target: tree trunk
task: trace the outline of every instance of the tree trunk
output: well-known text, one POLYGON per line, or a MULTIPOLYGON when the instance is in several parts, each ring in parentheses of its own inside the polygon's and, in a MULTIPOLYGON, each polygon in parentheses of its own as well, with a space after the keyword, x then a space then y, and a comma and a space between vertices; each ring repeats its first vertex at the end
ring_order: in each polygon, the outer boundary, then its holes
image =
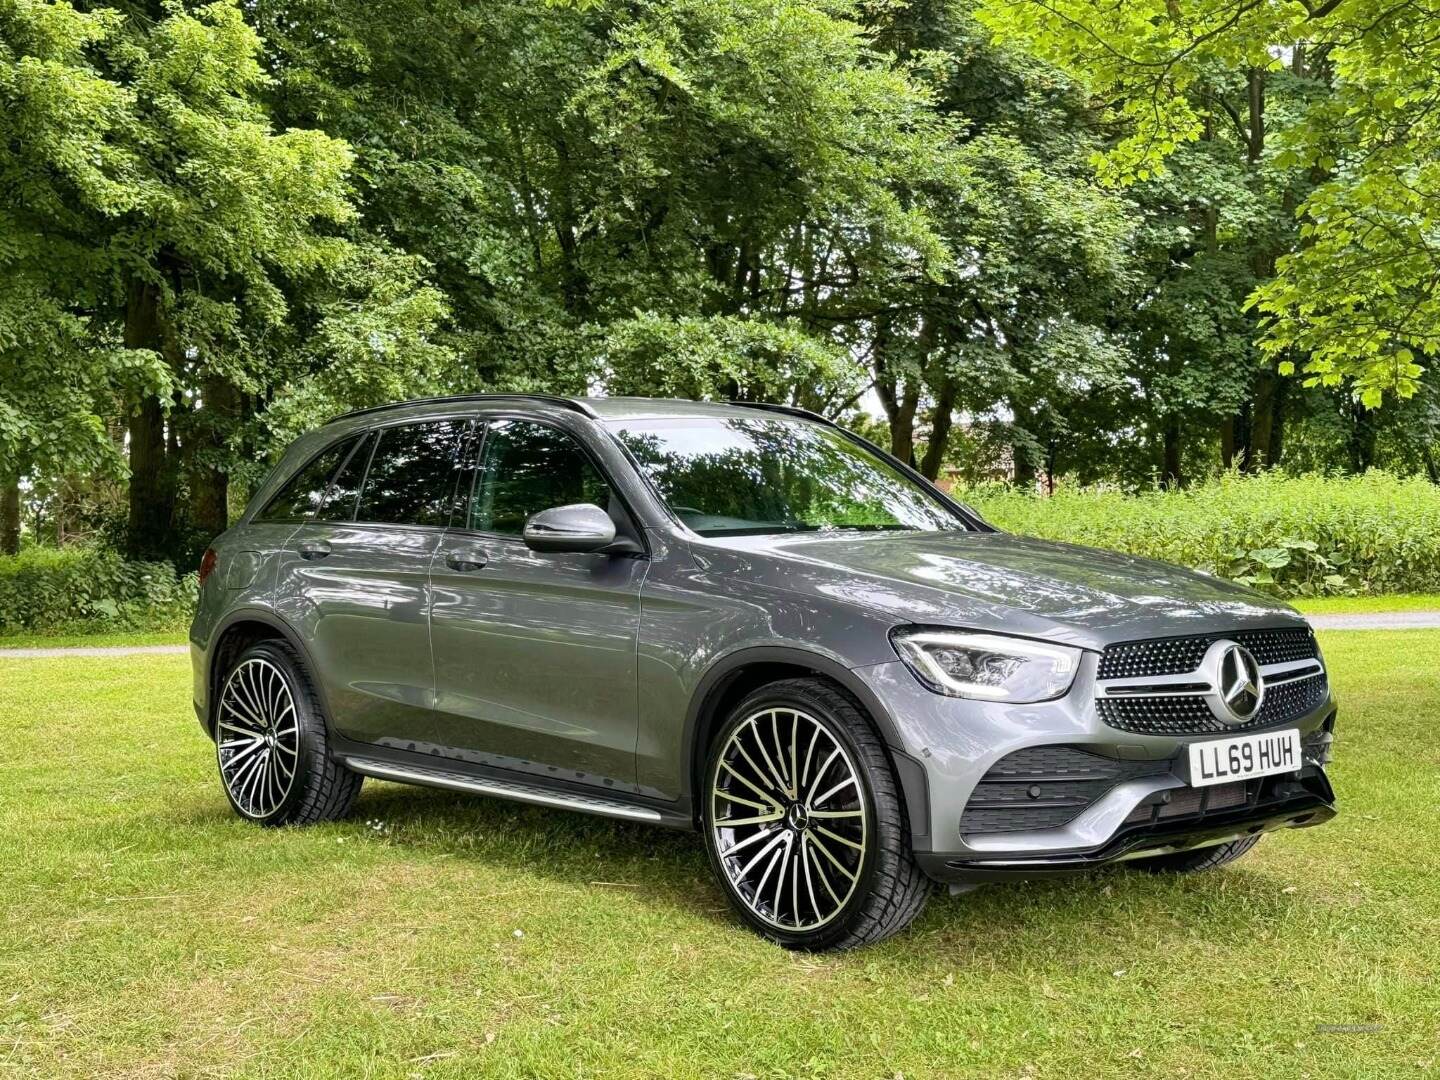
POLYGON ((1223 469, 1229 470, 1234 467, 1236 452, 1237 419, 1232 415, 1226 417, 1221 421, 1220 430, 1220 452, 1223 469))
POLYGON ((1266 448, 1267 466, 1278 467, 1282 462, 1286 413, 1291 381, 1277 372, 1273 377, 1274 381, 1271 406, 1271 424, 1269 438, 1266 448))
POLYGON ((1248 472, 1257 472, 1271 464, 1269 457, 1275 413, 1276 387, 1277 374, 1271 371, 1265 371, 1258 377, 1253 407, 1248 452, 1242 468, 1248 472))
POLYGON ((937 480, 948 446, 948 439, 953 423, 953 412, 957 390, 952 378, 945 376, 937 392, 937 402, 932 415, 931 435, 920 465, 920 472, 931 481, 937 480))
POLYGON ((1377 433, 1373 413, 1357 401, 1351 401, 1348 411, 1351 424, 1347 446, 1353 472, 1362 473, 1368 470, 1374 463, 1376 439, 1377 433))
POLYGON ((895 411, 890 418, 891 440, 891 453, 907 464, 913 464, 915 459, 914 451, 915 417, 919 401, 919 388, 912 383, 906 385, 901 396, 897 402, 895 411))
POLYGON ((1179 417, 1172 415, 1166 419, 1163 435, 1163 459, 1162 482, 1167 489, 1179 489, 1185 487, 1185 480, 1182 473, 1182 436, 1179 417))
POLYGON ((228 475, 222 464, 227 432, 237 404, 237 395, 233 387, 223 378, 208 376, 201 383, 201 407, 195 414, 188 447, 191 457, 189 476, 191 499, 190 511, 193 526, 207 539, 217 536, 228 527, 228 475))
MULTIPOLYGON (((1011 448, 1014 482, 1017 486, 1033 491, 1036 483, 1036 464, 1031 456, 1029 442, 1015 437, 1011 443, 1011 448)), ((1029 409, 1012 401, 1013 427, 1032 435, 1031 426, 1033 420, 1029 409)))
MULTIPOLYGON (((168 553, 175 498, 175 483, 167 452, 164 410, 157 396, 148 394, 132 404, 128 430, 130 467, 128 531, 125 554, 132 559, 159 559, 168 553)), ((158 291, 155 286, 132 281, 128 291, 123 341, 127 348, 160 350, 158 291)))
POLYGON ((20 537, 20 493, 18 477, 6 479, 0 483, 0 554, 13 555, 18 554, 20 537))

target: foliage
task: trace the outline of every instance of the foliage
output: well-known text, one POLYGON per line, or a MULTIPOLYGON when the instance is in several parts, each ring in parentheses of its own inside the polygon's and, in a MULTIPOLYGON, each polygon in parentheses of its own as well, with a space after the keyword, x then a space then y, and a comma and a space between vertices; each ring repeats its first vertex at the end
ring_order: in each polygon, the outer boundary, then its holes
POLYGON ((198 592, 195 574, 177 575, 171 564, 127 562, 111 551, 72 545, 61 550, 31 547, 14 556, 0 556, 0 634, 28 631, 101 630, 112 628, 170 629, 188 625, 198 592))
POLYGON ((1328 89, 1281 122, 1274 164, 1308 170, 1316 184, 1296 209, 1301 219, 1301 243, 1278 258, 1276 279, 1259 284, 1251 301, 1272 318, 1262 344, 1288 370, 1298 365, 1324 386, 1350 381, 1368 405, 1378 404, 1386 390, 1408 397, 1416 389, 1424 357, 1440 351, 1440 261, 1431 242, 1440 222, 1440 89, 1432 75, 1440 63, 1440 41, 1434 33, 1435 10, 1428 4, 1392 4, 1384 0, 1233 0, 1183 5, 1166 0, 1114 4, 1091 0, 986 0, 983 19, 1007 41, 1021 42, 1083 80, 1109 102, 1123 136, 1099 159, 1104 176, 1121 181, 1142 180, 1162 169, 1165 158, 1225 118, 1207 96, 1195 94, 1219 70, 1249 70, 1260 83, 1286 67, 1307 67, 1328 89))
POLYGON ((1440 488, 1420 478, 1402 479, 1372 471, 1362 476, 1227 475, 1181 492, 1151 491, 1132 496, 1110 489, 1062 489, 1051 498, 1038 498, 995 486, 956 491, 996 525, 1009 531, 1120 551, 1188 566, 1287 596, 1335 594, 1440 591, 1440 488))
POLYGON ((880 440, 927 475, 1006 476, 1025 488, 1060 481, 1182 485, 1221 466, 1440 474, 1434 380, 1417 380, 1434 324, 1424 241, 1433 169, 1428 82, 1375 52, 1386 40, 1424 50, 1403 8, 1368 29, 1331 4, 1297 24, 1280 0, 1189 8, 1148 0, 1138 8, 1033 0, 588 0, 215 2, 0 0, 0 518, 0 544, 11 545, 22 483, 30 536, 72 534, 68 522, 130 475, 113 532, 131 556, 188 562, 229 519, 282 445, 334 413, 399 397, 487 390, 640 393, 787 401, 835 415, 884 415, 880 440), (1365 407, 1388 384, 1415 394, 1378 412, 1365 407), (1294 366, 1321 383, 1306 389, 1280 373, 1294 366))

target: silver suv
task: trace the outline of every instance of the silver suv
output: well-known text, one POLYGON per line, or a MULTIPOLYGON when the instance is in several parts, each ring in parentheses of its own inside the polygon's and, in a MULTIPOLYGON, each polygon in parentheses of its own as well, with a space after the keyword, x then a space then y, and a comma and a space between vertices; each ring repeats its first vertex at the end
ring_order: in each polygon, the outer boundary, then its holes
POLYGON ((235 525, 205 554, 199 609, 191 632, 196 714, 216 745, 220 778, 236 812, 263 825, 302 824, 345 816, 367 776, 700 831, 719 881, 741 919, 782 945, 816 950, 872 943, 901 929, 919 913, 935 881, 953 887, 1124 862, 1151 870, 1192 871, 1233 861, 1269 830, 1320 824, 1335 813, 1325 772, 1336 711, 1316 637, 1295 611, 1247 589, 1167 564, 1003 534, 870 443, 814 415, 786 407, 637 399, 488 395, 420 401, 351 413, 296 441, 235 525))

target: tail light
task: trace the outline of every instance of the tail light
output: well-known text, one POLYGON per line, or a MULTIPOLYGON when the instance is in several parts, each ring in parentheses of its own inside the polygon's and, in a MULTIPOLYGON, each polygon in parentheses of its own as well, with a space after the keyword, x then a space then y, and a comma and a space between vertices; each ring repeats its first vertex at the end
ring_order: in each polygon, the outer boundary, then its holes
POLYGON ((207 548, 203 555, 198 568, 198 583, 202 586, 216 568, 217 556, 213 548, 207 548))

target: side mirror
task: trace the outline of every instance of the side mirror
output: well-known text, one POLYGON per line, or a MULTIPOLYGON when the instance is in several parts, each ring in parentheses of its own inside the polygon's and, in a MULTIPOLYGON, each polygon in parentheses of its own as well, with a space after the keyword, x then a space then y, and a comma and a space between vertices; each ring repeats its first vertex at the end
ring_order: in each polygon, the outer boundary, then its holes
POLYGON ((615 525, 608 513, 592 503, 582 503, 551 508, 532 515, 525 523, 522 536, 525 543, 533 551, 560 553, 592 553, 608 547, 616 541, 615 525))

